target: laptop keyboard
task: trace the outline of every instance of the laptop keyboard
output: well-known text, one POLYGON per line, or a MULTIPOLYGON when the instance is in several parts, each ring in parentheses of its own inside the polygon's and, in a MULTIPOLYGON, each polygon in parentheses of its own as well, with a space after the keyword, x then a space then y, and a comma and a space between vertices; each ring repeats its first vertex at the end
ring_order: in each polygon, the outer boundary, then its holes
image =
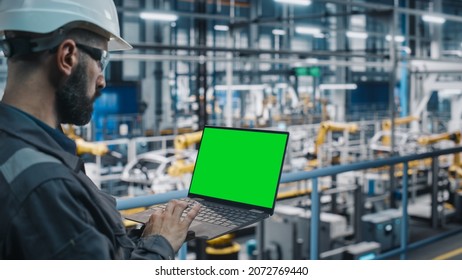
MULTIPOLYGON (((226 207, 218 205, 204 201, 200 201, 202 206, 200 211, 195 220, 199 221, 227 227, 233 227, 248 223, 258 218, 260 215, 247 210, 243 210, 235 208, 226 207)), ((179 199, 188 202, 188 206, 183 213, 183 217, 189 211, 196 201, 188 198, 179 199)), ((153 206, 152 209, 165 209, 166 204, 162 204, 153 206)))

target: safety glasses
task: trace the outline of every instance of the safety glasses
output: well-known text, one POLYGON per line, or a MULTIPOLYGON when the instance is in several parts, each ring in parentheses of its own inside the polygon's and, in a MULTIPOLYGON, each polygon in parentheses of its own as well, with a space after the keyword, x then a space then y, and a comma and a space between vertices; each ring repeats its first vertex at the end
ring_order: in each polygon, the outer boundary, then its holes
POLYGON ((109 62, 109 52, 105 50, 96 48, 86 45, 80 43, 76 43, 77 47, 88 55, 93 59, 99 63, 100 68, 103 73, 106 67, 109 62))

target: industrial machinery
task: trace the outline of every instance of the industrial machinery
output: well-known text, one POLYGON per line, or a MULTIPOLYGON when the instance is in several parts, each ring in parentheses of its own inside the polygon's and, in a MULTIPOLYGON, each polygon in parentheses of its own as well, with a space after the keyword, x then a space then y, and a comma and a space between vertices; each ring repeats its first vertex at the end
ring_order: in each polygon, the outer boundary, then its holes
MULTIPOLYGON (((444 205, 445 209, 450 209, 445 212, 452 212, 455 208, 456 217, 458 220, 462 220, 462 188, 461 184, 462 172, 462 168, 460 156, 460 153, 455 153, 453 156, 452 163, 449 164, 448 170, 449 180, 451 183, 451 187, 448 188, 448 194, 446 197, 444 205)), ((455 132, 447 133, 442 133, 434 135, 424 136, 418 139, 419 144, 424 145, 432 145, 444 141, 452 141, 455 145, 459 145, 461 140, 461 134, 460 130, 455 132)))
POLYGON ((182 154, 184 150, 192 145, 197 143, 201 141, 202 135, 202 131, 197 131, 199 132, 194 132, 180 135, 176 136, 174 140, 174 145, 175 153, 177 158, 168 169, 168 174, 171 176, 180 176, 186 173, 192 173, 194 169, 194 162, 186 162, 182 154))
MULTIPOLYGON (((189 180, 188 176, 177 177, 169 175, 168 170, 170 166, 179 159, 179 155, 172 149, 153 151, 138 155, 135 159, 129 162, 124 168, 121 175, 121 180, 129 184, 130 189, 140 192, 140 194, 144 194, 144 192, 152 193, 163 193, 168 191, 185 189, 189 184, 189 180)), ((185 164, 194 164, 197 155, 197 151, 184 151, 181 159, 185 164)))
MULTIPOLYGON (((110 150, 105 143, 91 142, 86 141, 82 137, 77 134, 73 125, 63 125, 62 128, 63 132, 71 139, 75 142, 76 146, 76 151, 77 155, 81 156, 88 155, 98 157, 108 156, 119 161, 123 158, 122 154, 118 152, 110 150)), ((93 181, 95 185, 101 188, 101 167, 92 160, 85 160, 85 168, 87 176, 93 181)))
MULTIPOLYGON (((394 125, 401 125, 408 124, 414 121, 418 121, 419 119, 418 117, 414 116, 407 116, 405 117, 395 118, 393 122, 394 122, 394 125)), ((385 131, 391 131, 393 125, 391 119, 387 119, 382 121, 382 130, 385 131)), ((391 137, 389 133, 388 135, 384 135, 382 139, 382 144, 390 146, 391 144, 391 137)))
POLYGON ((225 235, 206 241, 207 247, 206 245, 205 251, 207 259, 212 260, 238 260, 239 254, 241 247, 238 243, 234 241, 234 234, 225 234, 225 235))
POLYGON ((71 139, 75 141, 77 149, 77 154, 80 155, 87 154, 91 154, 97 156, 101 156, 106 154, 110 152, 106 144, 102 143, 94 143, 85 141, 84 139, 76 134, 74 126, 70 125, 66 126, 62 126, 63 132, 71 139))
MULTIPOLYGON (((320 148, 325 142, 329 132, 342 132, 355 133, 359 131, 358 125, 353 123, 341 123, 330 121, 321 122, 316 139, 314 143, 314 147, 312 151, 308 152, 306 156, 308 160, 307 165, 307 169, 317 168, 319 165, 319 160, 321 156, 320 152, 320 148)), ((340 154, 337 153, 332 156, 331 164, 338 164, 340 159, 340 154)))
MULTIPOLYGON (((391 137, 392 119, 387 119, 382 121, 382 130, 376 132, 374 136, 371 138, 369 146, 372 151, 376 153, 391 153, 391 137)), ((416 136, 416 135, 407 131, 403 132, 398 130, 394 132, 395 143, 395 147, 398 147, 398 152, 401 153, 405 150, 413 149, 416 145, 416 138, 421 135, 416 136)), ((406 116, 408 117, 394 118, 394 125, 398 126, 408 124, 414 121, 418 121, 420 118, 413 116, 406 116)))
POLYGON ((202 131, 178 135, 174 138, 174 149, 169 149, 149 152, 138 155, 135 160, 128 163, 125 167, 121 176, 121 180, 130 184, 130 186, 139 187, 142 189, 148 188, 155 193, 162 193, 167 191, 183 189, 189 185, 190 176, 186 175, 192 173, 197 155, 197 150, 187 148, 196 143, 201 141, 202 131))
MULTIPOLYGON (((457 132, 436 134, 436 135, 423 136, 417 139, 418 143, 422 145, 431 145, 441 141, 451 141, 455 144, 459 146, 461 138, 461 132, 455 131, 457 132)), ((454 154, 453 161, 449 168, 449 173, 452 177, 456 178, 462 178, 462 169, 460 157, 459 153, 454 154)))
POLYGON ((384 251, 390 250, 400 246, 401 242, 401 235, 400 235, 402 223, 402 210, 396 209, 387 209, 378 212, 364 215, 361 220, 362 222, 362 235, 365 241, 373 241, 378 242, 381 246, 381 250, 384 251))
MULTIPOLYGON (((311 211, 298 207, 287 205, 277 205, 275 209, 275 214, 264 222, 264 235, 265 249, 264 254, 266 259, 309 259, 310 245, 310 231, 311 211)), ((323 252, 334 248, 337 242, 342 240, 345 237, 350 234, 347 225, 347 221, 345 217, 340 215, 322 212, 320 215, 319 251, 323 252)))

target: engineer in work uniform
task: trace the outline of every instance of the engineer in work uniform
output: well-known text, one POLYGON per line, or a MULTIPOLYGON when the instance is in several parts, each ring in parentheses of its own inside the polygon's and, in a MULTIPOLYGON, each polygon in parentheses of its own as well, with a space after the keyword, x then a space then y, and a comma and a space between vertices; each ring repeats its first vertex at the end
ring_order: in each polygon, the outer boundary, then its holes
POLYGON ((61 124, 83 125, 89 122, 93 108, 93 103, 105 86, 104 69, 107 63, 109 51, 131 49, 130 45, 120 37, 119 26, 116 9, 112 0, 76 0, 56 1, 52 0, 30 1, 2 0, 0 4, 0 30, 1 46, 8 61, 8 78, 0 108, 0 259, 173 259, 185 239, 189 226, 201 207, 196 205, 182 218, 182 214, 187 206, 184 202, 171 201, 164 212, 156 212, 142 230, 135 230, 127 234, 113 197, 99 190, 85 174, 82 160, 75 155, 75 143, 62 133, 61 124))

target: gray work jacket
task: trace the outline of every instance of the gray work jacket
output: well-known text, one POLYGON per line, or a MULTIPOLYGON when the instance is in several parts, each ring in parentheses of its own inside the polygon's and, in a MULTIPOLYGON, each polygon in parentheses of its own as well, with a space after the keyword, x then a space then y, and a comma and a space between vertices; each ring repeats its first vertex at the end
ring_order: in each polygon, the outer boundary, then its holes
POLYGON ((0 102, 0 259, 174 259, 174 252, 168 241, 163 236, 139 237, 139 232, 134 231, 129 237, 126 232, 120 214, 116 209, 115 198, 99 190, 83 172, 83 162, 76 156, 64 150, 54 137, 43 128, 45 124, 21 111, 0 102))

